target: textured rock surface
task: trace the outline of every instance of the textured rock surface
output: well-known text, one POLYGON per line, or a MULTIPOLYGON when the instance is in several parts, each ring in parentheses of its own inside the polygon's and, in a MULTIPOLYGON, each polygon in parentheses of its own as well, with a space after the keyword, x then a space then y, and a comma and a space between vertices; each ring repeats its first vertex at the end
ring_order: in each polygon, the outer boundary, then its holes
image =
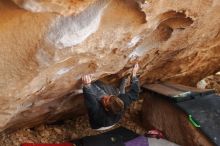
POLYGON ((203 79, 197 83, 197 87, 203 89, 215 89, 218 95, 219 93, 220 95, 220 72, 216 73, 218 74, 211 75, 203 79))
POLYGON ((205 76, 212 74, 220 70, 220 43, 219 39, 220 23, 220 2, 216 0, 192 0, 181 1, 155 0, 146 2, 129 0, 106 0, 82 1, 78 0, 68 1, 54 0, 40 1, 32 0, 28 1, 24 0, 14 0, 16 4, 9 0, 1 0, 0 3, 0 40, 1 48, 0 57, 1 61, 0 66, 0 131, 7 129, 12 129, 24 126, 30 126, 46 122, 73 115, 68 113, 72 113, 76 114, 83 113, 83 99, 79 94, 81 90, 80 78, 82 74, 93 73, 93 80, 105 77, 107 81, 114 82, 128 73, 135 56, 139 56, 141 69, 139 73, 141 78, 142 83, 150 83, 162 80, 169 80, 190 85, 194 85, 205 76), (17 4, 25 9, 18 8, 17 4))
POLYGON ((64 15, 78 14, 79 13, 85 9, 91 4, 97 0, 13 0, 16 4, 22 8, 26 9, 33 12, 53 12, 64 15))

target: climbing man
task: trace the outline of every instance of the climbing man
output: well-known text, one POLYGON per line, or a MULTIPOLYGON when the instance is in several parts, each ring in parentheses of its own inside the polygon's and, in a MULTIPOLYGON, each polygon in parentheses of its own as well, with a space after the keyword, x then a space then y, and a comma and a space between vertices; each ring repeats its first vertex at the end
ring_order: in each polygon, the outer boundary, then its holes
POLYGON ((119 89, 114 87, 110 85, 104 84, 103 82, 99 81, 91 82, 91 77, 90 75, 86 75, 82 77, 83 88, 83 92, 85 99, 85 104, 87 108, 88 112, 89 120, 92 129, 101 130, 105 130, 110 128, 114 126, 121 118, 125 110, 131 103, 139 98, 139 81, 136 75, 139 68, 139 65, 136 63, 132 71, 131 87, 129 91, 125 93, 125 87, 126 79, 123 79, 120 85, 119 89))

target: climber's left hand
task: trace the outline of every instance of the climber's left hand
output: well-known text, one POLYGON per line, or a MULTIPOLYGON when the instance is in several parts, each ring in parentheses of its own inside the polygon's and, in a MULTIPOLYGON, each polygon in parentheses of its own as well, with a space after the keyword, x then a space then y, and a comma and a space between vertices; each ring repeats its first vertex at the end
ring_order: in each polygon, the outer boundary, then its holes
POLYGON ((83 76, 82 77, 82 81, 83 85, 87 85, 91 84, 92 79, 91 81, 91 75, 85 75, 83 76))

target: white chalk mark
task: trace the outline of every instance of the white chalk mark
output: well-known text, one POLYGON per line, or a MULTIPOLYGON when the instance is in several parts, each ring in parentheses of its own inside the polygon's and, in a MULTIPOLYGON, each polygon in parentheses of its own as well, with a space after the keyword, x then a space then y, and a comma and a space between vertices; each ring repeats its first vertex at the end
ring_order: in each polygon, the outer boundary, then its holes
POLYGON ((139 42, 140 38, 140 36, 136 36, 127 44, 128 48, 132 48, 133 47, 139 42))
POLYGON ((96 32, 99 27, 100 22, 102 14, 103 11, 107 4, 108 0, 99 0, 84 11, 81 13, 75 16, 71 16, 65 17, 62 16, 58 17, 52 25, 47 36, 48 41, 51 45, 55 45, 56 48, 61 49, 79 44, 82 42, 88 37, 95 32, 96 32))
POLYGON ((59 70, 59 72, 58 70, 56 74, 58 75, 62 75, 70 71, 72 68, 63 68, 59 70))
POLYGON ((41 5, 37 2, 33 0, 29 0, 28 2, 23 3, 23 6, 22 7, 27 10, 34 12, 43 12, 47 10, 41 6, 43 5, 41 5))

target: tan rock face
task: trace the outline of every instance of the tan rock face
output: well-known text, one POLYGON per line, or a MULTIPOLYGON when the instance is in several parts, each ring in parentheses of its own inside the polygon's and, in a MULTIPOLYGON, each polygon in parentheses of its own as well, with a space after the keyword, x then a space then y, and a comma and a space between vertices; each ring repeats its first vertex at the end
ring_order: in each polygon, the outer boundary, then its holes
POLYGON ((77 14, 84 10, 91 4, 95 2, 97 0, 13 0, 19 7, 20 5, 20 7, 33 12, 54 12, 59 14, 66 15, 77 14))
POLYGON ((219 62, 220 58, 219 38, 220 22, 220 2, 212 0, 178 1, 145 1, 147 2, 128 0, 107 0, 81 1, 77 0, 71 1, 61 1, 56 0, 52 1, 25 1, 13 0, 19 5, 26 9, 26 10, 20 8, 11 1, 3 0, 0 3, 0 28, 1 32, 0 37, 1 50, 0 57, 1 61, 0 66, 0 131, 7 129, 12 129, 25 126, 29 126, 48 121, 52 121, 63 117, 72 115, 66 113, 82 113, 83 105, 83 98, 79 95, 81 87, 80 79, 83 74, 92 73, 94 80, 105 76, 108 81, 112 82, 116 81, 123 76, 129 73, 131 65, 134 60, 134 55, 139 57, 141 69, 139 73, 142 84, 163 80, 169 80, 190 85, 195 85, 199 80, 208 75, 220 70, 220 66, 219 62))

